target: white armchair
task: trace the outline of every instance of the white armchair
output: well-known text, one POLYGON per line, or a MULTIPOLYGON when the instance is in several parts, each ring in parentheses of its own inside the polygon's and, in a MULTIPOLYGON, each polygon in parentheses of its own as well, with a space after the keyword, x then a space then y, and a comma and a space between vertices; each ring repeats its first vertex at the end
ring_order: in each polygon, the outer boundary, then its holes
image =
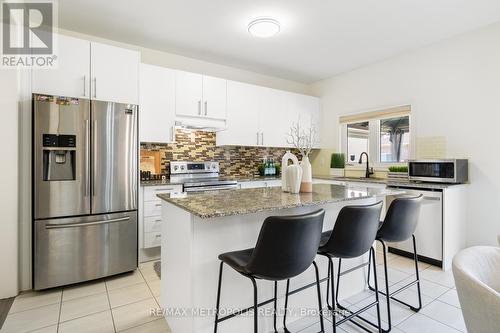
POLYGON ((479 246, 463 249, 453 258, 453 273, 461 307, 467 329, 469 333, 498 333, 500 326, 500 247, 479 246))

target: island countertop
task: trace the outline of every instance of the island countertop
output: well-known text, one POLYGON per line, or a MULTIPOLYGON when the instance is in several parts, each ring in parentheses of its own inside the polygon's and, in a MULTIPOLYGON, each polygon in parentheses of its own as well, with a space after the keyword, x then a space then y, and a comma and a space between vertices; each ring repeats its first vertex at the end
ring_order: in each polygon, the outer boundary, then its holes
POLYGON ((249 214, 258 212, 317 205, 374 197, 382 197, 387 195, 400 194, 404 192, 393 189, 384 189, 366 186, 349 186, 325 184, 314 184, 312 193, 291 194, 282 191, 281 187, 276 187, 241 189, 228 190, 193 193, 182 193, 158 194, 158 197, 199 217, 205 219, 227 216, 249 214))

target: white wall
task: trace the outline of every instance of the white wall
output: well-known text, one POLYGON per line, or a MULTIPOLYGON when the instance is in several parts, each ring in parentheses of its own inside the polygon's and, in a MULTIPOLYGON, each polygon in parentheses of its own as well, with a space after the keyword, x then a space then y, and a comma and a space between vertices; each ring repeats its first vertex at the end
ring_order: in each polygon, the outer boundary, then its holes
MULTIPOLYGON (((445 157, 469 158, 470 164, 468 203, 468 245, 483 244, 496 245, 496 236, 500 231, 500 215, 497 210, 500 206, 500 62, 500 23, 479 30, 472 32, 372 65, 313 84, 312 92, 322 98, 323 120, 322 138, 324 147, 338 148, 338 116, 368 110, 406 104, 411 104, 417 139, 431 137, 444 137, 446 144, 445 157)), ((417 145, 417 156, 422 153, 417 145)))
POLYGON ((0 129, 2 141, 2 162, 0 165, 0 182, 1 186, 0 197, 0 210, 1 214, 0 225, 0 252, 1 256, 0 267, 0 299, 17 295, 18 287, 18 192, 18 112, 17 96, 18 88, 17 72, 13 70, 0 69, 0 110, 1 114, 0 129))

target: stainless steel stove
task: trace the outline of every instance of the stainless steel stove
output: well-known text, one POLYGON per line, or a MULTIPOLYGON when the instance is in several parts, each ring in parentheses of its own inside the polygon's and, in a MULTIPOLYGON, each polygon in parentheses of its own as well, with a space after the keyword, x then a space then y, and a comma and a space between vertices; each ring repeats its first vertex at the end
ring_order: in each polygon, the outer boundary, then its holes
POLYGON ((220 173, 219 163, 215 161, 207 162, 187 162, 175 161, 170 163, 170 180, 173 182, 183 183, 183 192, 199 192, 230 189, 237 188, 238 184, 236 180, 221 178, 220 173))

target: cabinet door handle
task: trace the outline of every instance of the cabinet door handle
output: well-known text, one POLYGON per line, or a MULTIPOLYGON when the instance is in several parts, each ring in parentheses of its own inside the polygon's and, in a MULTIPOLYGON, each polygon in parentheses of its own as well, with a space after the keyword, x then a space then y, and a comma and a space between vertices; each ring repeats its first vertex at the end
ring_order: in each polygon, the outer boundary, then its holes
POLYGON ((207 116, 208 110, 208 103, 206 100, 204 103, 205 112, 205 116, 207 116))
POLYGON ((201 100, 199 100, 198 103, 198 115, 202 115, 201 104, 201 100))
POLYGON ((86 75, 84 75, 83 78, 83 96, 86 97, 86 75))
POLYGON ((261 145, 264 145, 264 135, 262 131, 261 134, 261 145))
POLYGON ((257 134, 257 145, 259 145, 259 132, 255 133, 257 134))
POLYGON ((94 98, 97 98, 97 94, 96 91, 97 93, 96 85, 97 79, 98 78, 94 77, 94 98))

